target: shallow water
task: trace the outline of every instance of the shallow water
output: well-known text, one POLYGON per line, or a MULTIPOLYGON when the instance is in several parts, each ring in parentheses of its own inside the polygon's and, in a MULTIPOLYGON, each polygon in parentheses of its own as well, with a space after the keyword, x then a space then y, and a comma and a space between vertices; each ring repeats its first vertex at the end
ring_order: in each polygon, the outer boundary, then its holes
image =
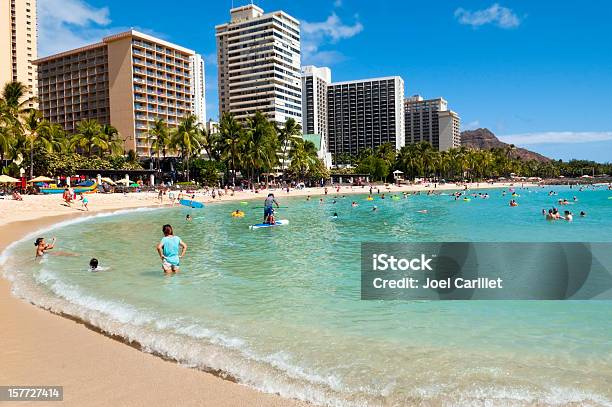
POLYGON ((261 202, 216 204, 199 211, 181 207, 130 212, 69 223, 45 234, 58 237, 58 250, 79 256, 49 256, 40 263, 32 261, 34 250, 31 240, 12 246, 4 265, 17 293, 42 305, 81 317, 106 330, 140 342, 147 350, 162 353, 191 366, 219 369, 258 389, 329 405, 401 405, 415 403, 472 404, 486 400, 512 404, 569 404, 612 405, 612 301, 539 301, 405 302, 360 300, 360 242, 365 241, 567 241, 612 242, 612 191, 583 191, 555 188, 559 196, 547 196, 548 189, 520 190, 519 207, 508 207, 509 195, 502 198, 500 190, 490 190, 491 199, 472 198, 471 202, 455 201, 448 196, 411 196, 407 199, 366 201, 364 196, 326 197, 324 204, 299 198, 284 199, 277 217, 291 220, 288 226, 250 231, 248 225, 261 221, 261 202), (171 223, 189 247, 178 276, 163 277, 155 249, 163 223, 171 223), (556 204, 557 198, 579 199, 567 207, 576 214, 585 209, 589 216, 571 221, 546 222, 539 212, 556 204), (97 257, 105 271, 90 273, 87 268, 90 257, 97 257), (238 207, 246 212, 245 218, 230 218, 230 212, 238 207), (185 222, 187 212, 193 215, 193 222, 185 222), (352 199, 360 205, 351 209, 352 199), (340 218, 330 219, 335 211, 340 218))

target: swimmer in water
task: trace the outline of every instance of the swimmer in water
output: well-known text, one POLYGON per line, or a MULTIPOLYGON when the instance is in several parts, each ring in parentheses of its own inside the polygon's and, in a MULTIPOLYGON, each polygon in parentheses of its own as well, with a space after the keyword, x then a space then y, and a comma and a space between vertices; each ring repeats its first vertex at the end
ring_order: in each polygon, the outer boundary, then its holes
POLYGON ((353 207, 357 207, 358 206, 357 202, 353 201, 351 205, 353 207))
POLYGON ((569 211, 565 210, 567 211, 564 211, 564 219, 567 221, 571 222, 573 219, 573 214, 569 211))
POLYGON ((581 217, 586 217, 587 214, 585 213, 587 212, 581 211, 580 214, 581 217))
POLYGON ((187 214, 185 219, 187 222, 191 222, 192 218, 190 214, 187 214))
POLYGON ((44 238, 40 237, 36 239, 35 243, 36 249, 36 253, 35 257, 42 257, 49 250, 53 249, 56 241, 55 237, 52 238, 52 242, 48 245, 45 241, 44 238))
POLYGON ((377 211, 378 207, 377 209, 377 206, 373 206, 372 210, 373 212, 377 211))
POLYGON ((311 200, 311 196, 309 194, 306 199, 306 201, 310 201, 311 200))
POLYGON ((333 219, 337 219, 338 217, 338 216, 337 212, 334 212, 334 214, 332 216, 333 219))
POLYGON ((95 272, 99 271, 98 269, 98 265, 99 263, 97 259, 96 258, 92 258, 89 263, 90 269, 91 272, 95 272))

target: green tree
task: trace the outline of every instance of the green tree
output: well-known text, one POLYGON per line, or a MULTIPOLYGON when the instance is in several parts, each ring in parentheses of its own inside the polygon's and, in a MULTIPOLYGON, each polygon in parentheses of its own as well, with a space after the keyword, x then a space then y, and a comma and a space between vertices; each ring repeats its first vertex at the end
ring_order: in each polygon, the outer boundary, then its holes
POLYGON ((165 160, 166 155, 166 150, 170 142, 170 131, 164 119, 158 118, 153 122, 152 126, 148 129, 148 134, 152 139, 151 149, 154 151, 157 157, 157 167, 159 171, 161 168, 161 163, 160 156, 162 153, 165 160))
POLYGON ((281 170, 283 173, 283 178, 285 174, 285 163, 288 156, 288 150, 292 147, 292 143, 297 139, 301 138, 302 129, 299 123, 298 123, 292 118, 287 118, 283 126, 277 129, 278 139, 281 149, 282 158, 281 159, 281 170))
POLYGON ((173 132, 171 140, 171 146, 177 150, 180 151, 182 156, 185 161, 186 175, 187 181, 190 181, 189 161, 191 156, 195 154, 198 154, 201 149, 200 133, 198 128, 197 117, 193 115, 189 115, 181 120, 178 126, 173 132))
POLYGON ((236 181, 237 164, 241 163, 243 156, 242 158, 243 145, 245 141, 243 128, 239 122, 229 113, 223 113, 219 126, 221 150, 221 157, 229 162, 229 164, 231 171, 233 185, 236 181))
MULTIPOLYGON (((254 116, 247 118, 243 149, 244 162, 250 175, 249 177, 252 182, 256 174, 272 171, 278 162, 278 158, 277 154, 278 148, 278 138, 273 124, 260 112, 256 112, 254 116)), ((266 185, 268 181, 268 177, 266 177, 266 185)))

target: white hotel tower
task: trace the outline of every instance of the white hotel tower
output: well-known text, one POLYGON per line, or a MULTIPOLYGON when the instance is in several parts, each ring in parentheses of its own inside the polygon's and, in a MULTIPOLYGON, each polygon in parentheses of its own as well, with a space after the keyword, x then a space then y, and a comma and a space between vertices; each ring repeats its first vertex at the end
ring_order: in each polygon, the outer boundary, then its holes
POLYGON ((192 110, 194 115, 198 118, 198 122, 203 124, 206 123, 206 111, 205 88, 205 70, 204 61, 200 54, 195 54, 190 57, 191 83, 192 110))
POLYGON ((220 115, 227 112, 232 113, 237 119, 242 120, 258 111, 264 113, 269 119, 280 123, 291 117, 301 124, 302 120, 300 41, 300 24, 298 20, 281 11, 277 11, 264 14, 263 10, 252 4, 230 9, 231 21, 215 27, 217 40, 219 111, 220 115))

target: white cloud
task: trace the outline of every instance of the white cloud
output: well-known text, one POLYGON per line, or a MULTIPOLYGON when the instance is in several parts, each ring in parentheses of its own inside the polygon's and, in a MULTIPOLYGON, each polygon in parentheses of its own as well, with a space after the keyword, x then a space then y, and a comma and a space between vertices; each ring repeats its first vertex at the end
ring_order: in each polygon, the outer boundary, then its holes
POLYGON ((473 11, 462 8, 457 9, 454 14, 460 24, 470 25, 473 27, 477 27, 488 24, 493 24, 505 29, 518 27, 521 23, 520 18, 510 9, 496 3, 486 9, 473 11))
POLYGON ((339 51, 321 51, 320 48, 327 44, 334 44, 341 40, 350 38, 360 33, 364 27, 358 20, 352 25, 344 24, 334 11, 325 21, 319 22, 312 22, 302 21, 301 25, 303 61, 304 64, 324 64, 329 65, 342 60, 345 58, 339 51))
POLYGON ((108 7, 98 8, 93 7, 81 0, 39 0, 38 4, 39 38, 39 55, 43 56, 79 47, 89 43, 96 42, 109 33, 107 26, 111 23, 108 7))
POLYGON ((553 144, 569 144, 608 141, 612 140, 612 131, 602 132, 550 132, 528 133, 500 136, 499 139, 507 143, 518 145, 553 144))
MULTIPOLYGON (((69 50, 100 41, 103 37, 130 29, 130 27, 111 26, 110 12, 108 7, 97 8, 90 5, 84 0, 38 0, 39 37, 38 42, 38 53, 41 57, 69 50)), ((166 35, 147 28, 135 26, 134 29, 159 38, 166 39, 166 35)))
POLYGON ((481 127, 480 124, 479 120, 475 120, 464 124, 462 124, 462 130, 474 130, 481 127))

